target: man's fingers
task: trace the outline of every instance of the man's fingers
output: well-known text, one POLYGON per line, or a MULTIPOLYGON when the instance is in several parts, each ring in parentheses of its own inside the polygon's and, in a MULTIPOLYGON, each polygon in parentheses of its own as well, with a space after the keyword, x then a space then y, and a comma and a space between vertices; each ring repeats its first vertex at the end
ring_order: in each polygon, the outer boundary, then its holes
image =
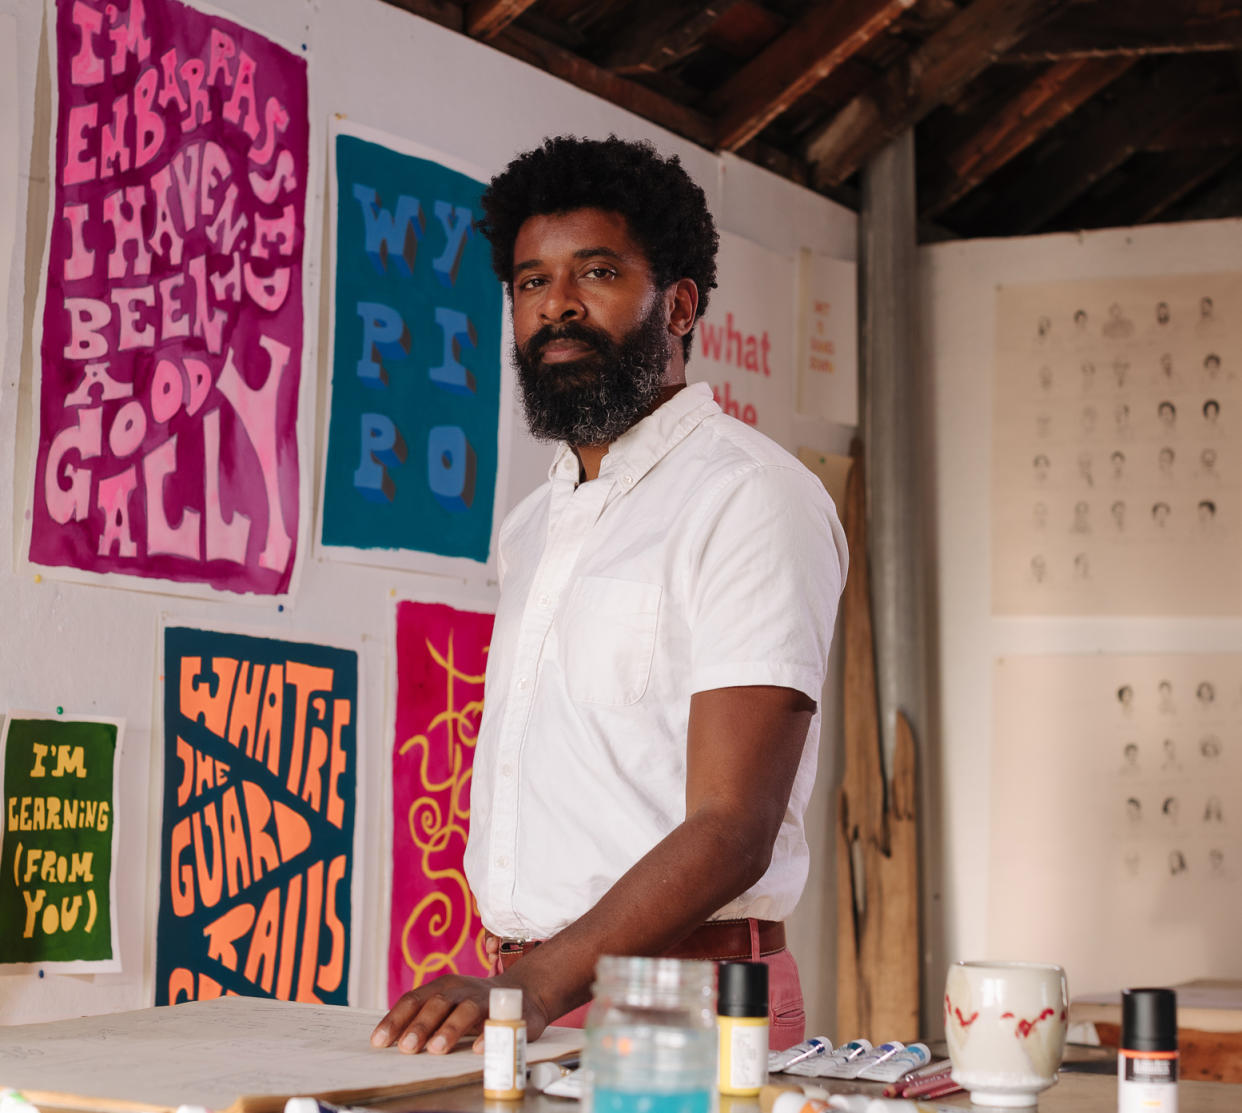
POLYGON ((441 1054, 453 1049, 461 1037, 477 1028, 482 1012, 480 1005, 474 999, 467 999, 460 1002, 440 1025, 438 1030, 427 1043, 427 1051, 433 1054, 441 1054))
POLYGON ((440 1026, 453 1009, 453 1003, 441 993, 435 993, 425 1000, 418 1011, 406 1025, 397 1042, 399 1049, 405 1052, 414 1053, 426 1046, 428 1039, 440 1026))
POLYGON ((409 1021, 418 1011, 420 1004, 417 994, 413 991, 403 995, 373 1031, 370 1041, 373 1046, 381 1048, 390 1046, 404 1030, 409 1021))

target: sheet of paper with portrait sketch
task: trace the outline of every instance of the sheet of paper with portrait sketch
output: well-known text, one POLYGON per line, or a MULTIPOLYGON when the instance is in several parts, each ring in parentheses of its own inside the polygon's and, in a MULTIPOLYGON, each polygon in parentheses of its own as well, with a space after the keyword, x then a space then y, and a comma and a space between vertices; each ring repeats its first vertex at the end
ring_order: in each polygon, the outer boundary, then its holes
POLYGON ((995 668, 987 947, 992 951, 1065 966, 1074 998, 1094 990, 1141 984, 1178 984, 1202 974, 1203 954, 1233 954, 1236 919, 1242 912, 1242 830, 1236 819, 1242 800, 1242 750, 1232 742, 1242 731, 1242 654, 1089 654, 1002 657, 995 668), (1031 894, 1049 915, 1030 915, 1031 894))
POLYGON ((1229 426, 1242 411, 1242 377, 1231 356, 1242 342, 1242 274, 1226 273, 1025 283, 1000 286, 997 290, 991 467, 992 603, 995 614, 1213 615, 1242 613, 1242 565, 1234 557, 1242 527, 1242 489, 1236 484, 1229 426))

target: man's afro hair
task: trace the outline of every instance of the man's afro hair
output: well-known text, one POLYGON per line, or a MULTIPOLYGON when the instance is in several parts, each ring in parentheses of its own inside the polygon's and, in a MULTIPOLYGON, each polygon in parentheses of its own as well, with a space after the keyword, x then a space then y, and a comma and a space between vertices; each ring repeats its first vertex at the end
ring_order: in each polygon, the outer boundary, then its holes
MULTIPOLYGON (((541 146, 520 155, 492 180, 481 198, 484 218, 479 227, 491 244, 493 269, 501 280, 512 288, 515 238, 528 217, 595 208, 624 216, 631 235, 645 253, 657 285, 663 289, 682 278, 692 278, 699 290, 698 314, 701 318, 716 282, 717 232, 702 189, 686 173, 677 156, 662 157, 648 141, 624 141, 613 135, 602 141, 565 136, 547 138, 541 146)), ((683 338, 684 352, 689 356, 691 333, 683 338)))

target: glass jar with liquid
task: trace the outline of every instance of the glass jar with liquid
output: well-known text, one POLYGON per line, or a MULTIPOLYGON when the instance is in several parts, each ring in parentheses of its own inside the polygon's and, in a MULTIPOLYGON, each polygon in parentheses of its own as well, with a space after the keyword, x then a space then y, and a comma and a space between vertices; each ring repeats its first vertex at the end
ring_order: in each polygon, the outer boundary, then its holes
POLYGON ((584 1113, 715 1113, 717 1048, 715 1005, 715 968, 712 962, 658 958, 602 956, 597 964, 593 1003, 587 1017, 583 1061, 585 1086, 584 1113))

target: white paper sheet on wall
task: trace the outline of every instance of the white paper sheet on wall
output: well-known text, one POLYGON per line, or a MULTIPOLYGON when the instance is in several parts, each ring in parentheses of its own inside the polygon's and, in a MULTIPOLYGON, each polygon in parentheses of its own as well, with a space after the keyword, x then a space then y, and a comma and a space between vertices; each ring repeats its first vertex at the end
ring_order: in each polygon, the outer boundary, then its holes
MULTIPOLYGON (((8 339, 7 318, 9 276, 12 263, 17 214, 18 174, 18 128, 17 25, 15 16, 4 14, 0 16, 0 364, 3 364, 8 339)), ((3 395, 5 376, 0 375, 0 395, 3 395)))
POLYGON ((994 677, 994 731, 991 763, 988 948, 990 956, 1056 962, 1066 967, 1072 996, 1140 984, 1170 984, 1201 976, 1242 977, 1237 931, 1242 902, 1242 654, 1100 655, 1011 656, 997 661, 994 677))
POLYGON ((803 249, 799 259, 799 304, 796 407, 797 413, 852 426, 858 424, 857 293, 857 267, 855 263, 803 249))
POLYGON ((992 609, 999 614, 1236 614, 1242 612, 1242 461, 1234 438, 1242 429, 1242 274, 1208 274, 1014 285, 998 289, 992 444, 992 609))
POLYGON ((794 395, 793 354, 795 323, 795 260, 739 236, 722 230, 718 258, 718 287, 711 291, 707 313, 697 322, 687 376, 690 381, 707 380, 725 412, 754 426, 792 452, 789 417, 794 395))

